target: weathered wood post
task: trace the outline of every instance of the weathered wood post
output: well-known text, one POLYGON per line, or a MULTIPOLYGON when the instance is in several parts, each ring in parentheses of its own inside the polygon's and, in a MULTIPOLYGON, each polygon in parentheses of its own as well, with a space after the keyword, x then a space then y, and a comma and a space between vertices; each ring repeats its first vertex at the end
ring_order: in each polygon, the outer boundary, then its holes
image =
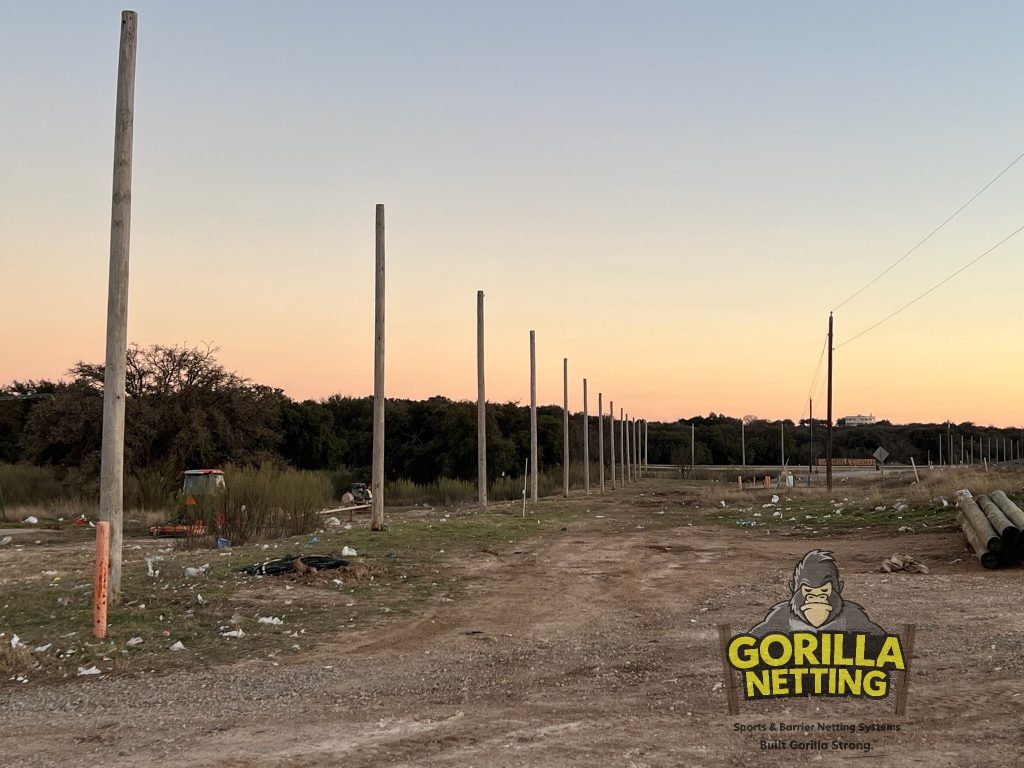
POLYGON ((626 425, 624 409, 620 408, 620 461, 621 481, 624 488, 627 486, 627 471, 626 448, 626 425))
POLYGON ((604 444, 603 425, 604 427, 603 406, 603 393, 599 392, 598 398, 599 414, 599 431, 598 438, 599 460, 599 479, 600 493, 604 495, 605 489, 604 444))
POLYGON ((96 526, 94 591, 93 610, 93 635, 100 640, 106 638, 108 600, 109 562, 109 543, 110 523, 106 521, 99 521, 96 526))
POLYGON ((587 379, 583 378, 583 453, 584 475, 584 490, 586 495, 590 495, 590 477, 589 454, 589 425, 588 406, 587 379))
POLYGON ((530 330, 530 395, 531 399, 530 414, 530 463, 531 485, 531 501, 535 503, 538 501, 538 441, 537 418, 536 371, 535 342, 535 330, 530 330))
POLYGON ((746 465, 745 446, 745 421, 741 420, 741 443, 742 465, 745 470, 746 465))
POLYGON ((614 406, 614 402, 610 401, 609 413, 610 435, 610 451, 611 487, 613 491, 617 488, 616 479, 615 446, 615 429, 614 406))
POLYGON ((484 349, 484 293, 481 289, 477 294, 477 353, 478 399, 477 407, 478 425, 477 433, 478 443, 478 500, 481 508, 485 510, 487 505, 487 490, 488 486, 486 454, 486 421, 484 349))
POLYGON ((645 468, 649 473, 649 423, 644 419, 644 458, 645 468))
POLYGON ((643 467, 642 462, 640 434, 641 434, 640 426, 641 420, 636 418, 633 425, 634 433, 634 439, 633 443, 634 449, 634 464, 636 468, 636 476, 638 480, 642 478, 642 471, 643 467))
POLYGON ((372 453, 372 475, 371 480, 372 490, 371 531, 382 531, 384 526, 384 441, 385 419, 385 213, 383 204, 376 204, 376 241, 375 254, 376 270, 375 293, 375 353, 372 453))
POLYGON ((691 472, 695 472, 695 425, 691 422, 691 472))
POLYGON ((627 482, 632 485, 634 478, 631 449, 631 429, 630 427, 631 421, 628 413, 626 413, 624 422, 625 434, 625 461, 627 482))
POLYGON ((563 413, 563 494, 565 498, 569 497, 570 488, 569 475, 569 412, 568 367, 568 359, 563 357, 563 374, 564 390, 563 413))
POLYGON ((122 570, 125 402, 127 355, 127 335, 134 103, 137 38, 137 14, 133 11, 122 11, 117 79, 107 311, 100 483, 100 519, 110 523, 108 601, 112 605, 119 605, 122 570))
POLYGON ((786 464, 785 459, 785 450, 784 427, 784 420, 780 422, 780 454, 781 458, 780 469, 780 478, 785 472, 785 468, 786 464))

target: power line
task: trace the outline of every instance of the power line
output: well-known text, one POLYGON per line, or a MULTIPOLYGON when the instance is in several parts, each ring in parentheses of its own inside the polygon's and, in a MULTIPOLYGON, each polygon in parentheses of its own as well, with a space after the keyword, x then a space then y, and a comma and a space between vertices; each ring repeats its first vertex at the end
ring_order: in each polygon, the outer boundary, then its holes
POLYGON ((864 329, 852 337, 837 345, 837 349, 848 344, 891 319, 957 276, 1024 230, 1024 224, 1004 238, 945 278, 909 302, 872 325, 864 329))
MULTIPOLYGON (((827 344, 827 335, 826 335, 815 371, 808 393, 808 398, 805 400, 809 401, 813 397, 815 385, 820 374, 822 364, 827 344)), ((807 414, 808 405, 805 403, 802 413, 800 421, 803 421, 804 414, 807 414)))
POLYGON ((834 308, 833 311, 839 309, 867 289, 913 253, 950 222, 980 196, 1024 157, 1024 152, 1018 156, 953 213, 921 240, 880 273, 834 308))

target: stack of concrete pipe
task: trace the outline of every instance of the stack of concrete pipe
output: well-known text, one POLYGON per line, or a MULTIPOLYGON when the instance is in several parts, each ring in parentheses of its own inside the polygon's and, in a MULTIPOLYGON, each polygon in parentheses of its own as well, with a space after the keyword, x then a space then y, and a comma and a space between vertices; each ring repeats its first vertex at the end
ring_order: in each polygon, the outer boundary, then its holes
POLYGON ((988 495, 964 498, 960 501, 957 521, 984 568, 996 568, 1015 563, 1024 555, 1024 512, 1000 489, 988 495))

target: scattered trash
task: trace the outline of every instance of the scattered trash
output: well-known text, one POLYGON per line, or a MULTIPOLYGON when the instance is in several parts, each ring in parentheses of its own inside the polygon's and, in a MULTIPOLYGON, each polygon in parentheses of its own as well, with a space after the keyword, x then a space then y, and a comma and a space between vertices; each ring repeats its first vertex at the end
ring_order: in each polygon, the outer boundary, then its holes
POLYGON ((207 563, 197 567, 184 567, 183 569, 185 578, 190 578, 205 577, 211 564, 207 563))
POLYGON ((745 520, 737 520, 736 525, 740 527, 754 527, 758 524, 755 520, 747 519, 745 520))
POLYGON ((204 605, 206 602, 202 595, 201 594, 197 594, 197 601, 200 605, 204 605))
POLYGON ((21 642, 20 638, 17 634, 13 634, 10 643, 12 650, 24 646, 25 644, 21 642))
POLYGON ((970 499, 974 497, 969 489, 961 489, 954 494, 958 504, 965 499, 970 499))
POLYGON ((725 501, 723 500, 720 501, 720 506, 724 508, 725 507, 727 506, 725 501))
POLYGON ((283 624, 283 620, 277 617, 271 616, 269 617, 259 617, 257 622, 271 625, 279 625, 283 624))
POLYGON ((216 537, 216 549, 228 549, 231 547, 231 543, 228 539, 221 537, 216 537))
POLYGON ((129 639, 126 643, 126 647, 136 647, 144 643, 143 637, 136 636, 129 639))
POLYGON ((342 524, 339 518, 332 516, 326 518, 323 522, 324 528, 340 528, 342 524))
POLYGON ((905 533, 909 532, 913 532, 913 528, 912 527, 907 525, 903 525, 898 528, 898 532, 905 533))
POLYGON ((278 575, 297 571, 295 560, 301 560, 303 566, 312 568, 318 571, 334 569, 347 566, 349 562, 343 559, 327 556, 304 555, 300 557, 296 555, 287 555, 287 556, 244 567, 238 570, 249 575, 278 575))
POLYGON ((153 564, 164 559, 159 555, 152 555, 154 556, 144 558, 147 564, 148 575, 155 578, 159 576, 159 569, 154 569, 153 564))
POLYGON ((343 547, 341 555, 343 557, 353 557, 357 556, 357 551, 347 545, 343 547))
POLYGON ((78 667, 78 675, 81 676, 92 675, 96 675, 101 674, 101 670, 96 667, 97 666, 93 666, 88 668, 78 667))
POLYGON ((38 653, 43 653, 47 652, 52 645, 52 643, 46 643, 48 644, 38 646, 33 649, 33 652, 38 653))
POLYGON ((777 495, 773 495, 771 498, 771 503, 776 504, 778 504, 781 498, 777 495))
POLYGON ((902 571, 927 574, 929 570, 924 564, 911 556, 906 554, 895 553, 893 556, 883 561, 880 570, 887 573, 902 571))
POLYGON ((31 515, 23 519, 23 523, 33 525, 38 524, 38 518, 31 515))
POLYGON ((230 638, 242 638, 245 634, 242 629, 235 629, 237 630, 228 631, 221 633, 221 637, 230 638))
POLYGON ((0 546, 5 546, 11 543, 13 540, 11 536, 6 536, 1 539, 0 540, 0 546))
POLYGON ((169 647, 169 650, 174 651, 182 651, 186 648, 180 640, 175 642, 172 646, 169 647))
POLYGON ((939 500, 941 501, 944 508, 950 506, 948 501, 945 496, 940 496, 939 500))
POLYGON ((316 535, 312 535, 307 545, 307 546, 310 545, 315 544, 320 542, 320 537, 316 535))

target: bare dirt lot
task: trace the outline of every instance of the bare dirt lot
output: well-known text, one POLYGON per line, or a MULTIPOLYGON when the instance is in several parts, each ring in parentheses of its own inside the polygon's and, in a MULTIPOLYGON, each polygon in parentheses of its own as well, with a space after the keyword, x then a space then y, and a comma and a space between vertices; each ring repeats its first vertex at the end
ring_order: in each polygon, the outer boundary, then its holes
MULTIPOLYGON (((712 510, 694 507, 692 495, 664 481, 647 481, 601 498, 541 502, 537 516, 562 515, 541 534, 437 555, 458 589, 429 592, 408 611, 324 636, 301 652, 148 671, 141 669, 0 687, 0 763, 14 766, 477 766, 748 766, 857 762, 890 766, 1024 765, 1020 725, 1024 718, 1024 568, 984 571, 965 549, 962 534, 947 522, 897 534, 896 524, 833 530, 742 528, 711 519, 712 510), (834 551, 845 585, 844 596, 863 605, 883 627, 917 623, 906 717, 896 717, 890 702, 798 698, 743 708, 739 716, 728 715, 716 625, 746 628, 758 622, 770 606, 787 597, 784 584, 803 553, 817 547, 834 551), (826 747, 778 750, 761 749, 761 733, 740 728, 807 724, 782 738, 826 747), (928 565, 929 574, 880 573, 880 562, 895 551, 910 553, 928 565), (869 733, 817 732, 818 724, 899 726, 899 730, 869 733), (863 745, 846 749, 834 748, 833 741, 863 745)), ((59 559, 79 544, 46 545, 49 558, 59 559)), ((26 555, 1 553, 0 567, 17 567, 26 555)))

